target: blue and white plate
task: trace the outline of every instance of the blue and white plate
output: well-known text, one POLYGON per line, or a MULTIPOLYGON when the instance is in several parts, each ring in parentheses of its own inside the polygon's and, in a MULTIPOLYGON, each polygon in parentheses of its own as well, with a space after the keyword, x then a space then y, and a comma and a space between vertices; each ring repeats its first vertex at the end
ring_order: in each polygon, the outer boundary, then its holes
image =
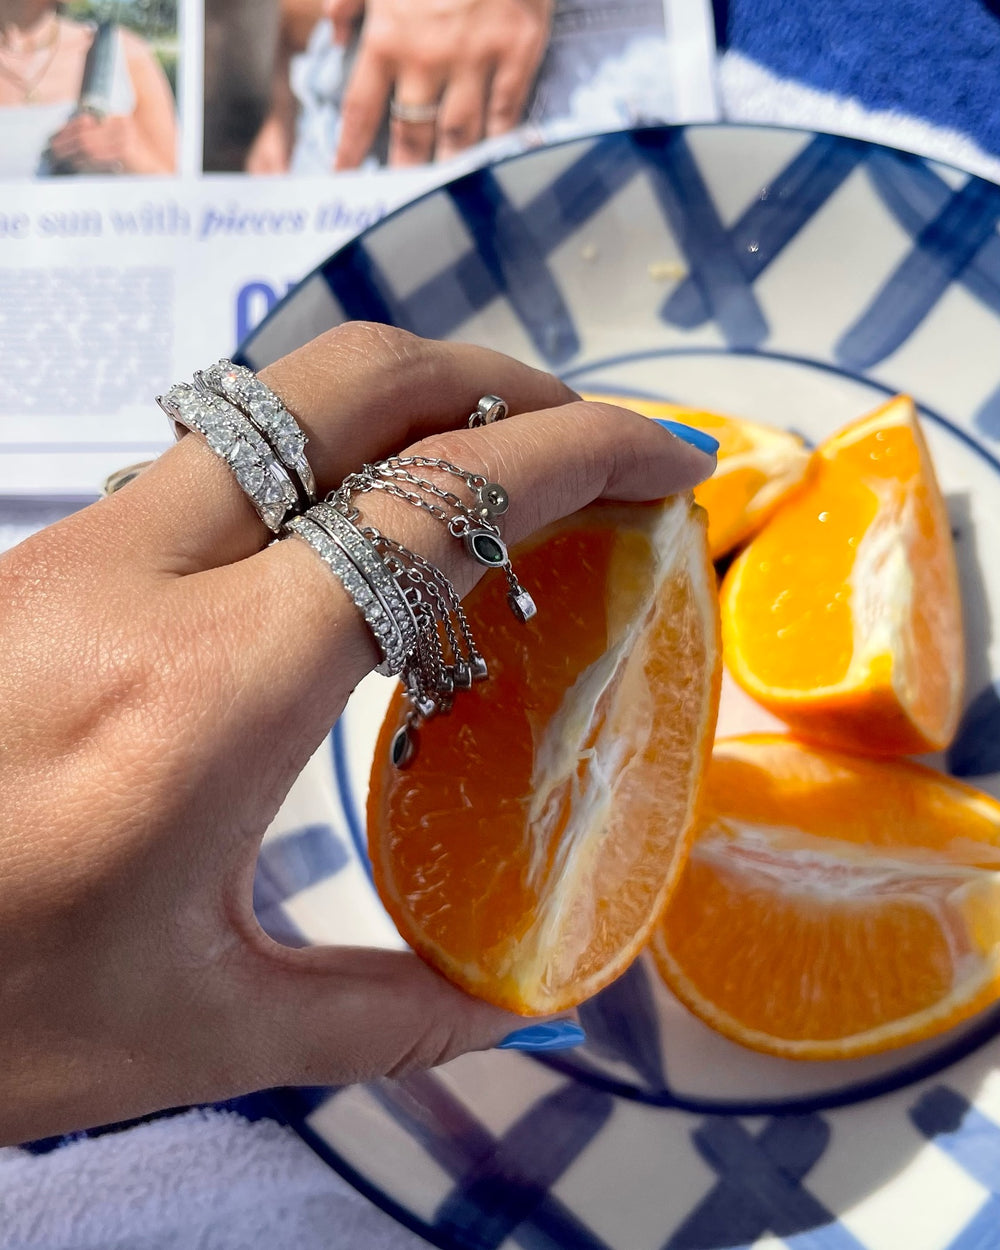
MULTIPOLYGON (((901 389, 919 404, 951 510, 961 566, 968 630, 969 711, 943 767, 1000 796, 1000 572, 993 547, 1000 529, 1000 188, 917 157, 870 144, 798 131, 714 126, 614 134, 541 150, 459 179, 380 223, 307 278, 242 348, 247 363, 260 366, 345 318, 383 319, 425 335, 479 341, 563 374, 577 389, 652 395, 785 425, 817 440, 901 389)), ((582 1050, 545 1061, 509 1052, 475 1055, 401 1082, 283 1095, 283 1110, 320 1154, 374 1200, 437 1246, 470 1250, 713 1250, 724 1247, 812 1250, 993 1250, 1000 1245, 1000 1012, 985 1015, 954 1034, 895 1053, 850 1063, 796 1063, 754 1054, 726 1041, 687 1014, 643 961, 580 1012, 590 1040, 582 1050)), ((387 682, 369 678, 294 791, 264 848, 257 892, 263 922, 286 941, 399 943, 370 885, 360 815, 387 682)), ((726 731, 759 726, 762 713, 731 695, 722 714, 726 731)))

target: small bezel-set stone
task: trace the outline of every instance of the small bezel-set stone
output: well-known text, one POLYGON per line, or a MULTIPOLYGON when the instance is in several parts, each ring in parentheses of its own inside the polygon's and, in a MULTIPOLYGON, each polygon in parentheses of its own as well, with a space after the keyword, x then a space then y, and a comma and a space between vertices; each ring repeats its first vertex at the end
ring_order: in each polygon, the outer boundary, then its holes
POLYGON ((392 740, 390 748, 390 759, 393 766, 400 770, 406 768, 415 757, 417 750, 417 740, 415 732, 410 726, 405 725, 397 731, 392 740))
POLYGON ((508 557, 506 548, 501 539, 491 532, 484 530, 472 530, 463 537, 468 550, 478 562, 488 567, 500 567, 507 563, 508 557))
POLYGON ((522 588, 518 591, 511 591, 508 595, 508 602, 513 613, 521 622, 525 623, 535 616, 537 612, 537 607, 530 593, 522 588))

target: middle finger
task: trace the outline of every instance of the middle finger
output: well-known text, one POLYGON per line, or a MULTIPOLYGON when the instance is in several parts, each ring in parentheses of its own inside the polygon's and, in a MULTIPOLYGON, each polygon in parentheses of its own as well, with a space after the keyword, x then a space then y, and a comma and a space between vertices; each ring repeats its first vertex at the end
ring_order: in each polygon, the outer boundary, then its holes
MULTIPOLYGON (((263 370, 260 377, 282 398, 309 438, 306 452, 322 495, 337 485, 348 472, 397 450, 418 437, 464 425, 483 393, 502 395, 513 413, 566 403, 577 396, 557 378, 484 347, 424 340, 401 330, 372 323, 348 323, 331 331, 263 370)), ((231 563, 259 551, 270 536, 229 469, 197 435, 188 435, 131 483, 99 506, 104 527, 116 517, 128 535, 125 545, 109 529, 108 538, 137 562, 166 573, 185 574, 231 563)))

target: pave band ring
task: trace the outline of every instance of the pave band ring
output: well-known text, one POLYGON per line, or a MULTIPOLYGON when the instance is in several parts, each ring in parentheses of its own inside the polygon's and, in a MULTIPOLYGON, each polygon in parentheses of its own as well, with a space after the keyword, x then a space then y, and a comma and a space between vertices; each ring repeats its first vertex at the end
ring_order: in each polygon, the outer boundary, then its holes
POLYGON ((279 532, 286 517, 299 510, 299 492, 288 472, 270 445, 247 417, 228 401, 216 395, 203 393, 186 384, 174 384, 157 402, 171 421, 179 438, 187 429, 201 434, 213 452, 226 462, 266 526, 274 533, 279 532))
POLYGON ((194 375, 195 385, 201 391, 219 396, 237 408, 258 430, 271 446, 299 488, 306 507, 317 501, 317 490, 315 478, 305 454, 306 437, 281 399, 248 368, 224 359, 194 375))
POLYGON ((440 106, 436 103, 407 103, 393 98, 390 102, 389 108, 390 116, 397 121, 410 124, 429 124, 436 121, 440 106))

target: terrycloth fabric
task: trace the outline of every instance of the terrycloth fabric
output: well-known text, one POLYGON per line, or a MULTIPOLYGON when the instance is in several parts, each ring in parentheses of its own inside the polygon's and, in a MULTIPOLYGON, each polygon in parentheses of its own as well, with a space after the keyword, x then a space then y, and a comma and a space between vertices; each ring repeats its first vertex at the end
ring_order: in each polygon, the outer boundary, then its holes
MULTIPOLYGON (((920 117, 886 109, 869 109, 856 98, 818 89, 803 82, 783 78, 739 52, 730 51, 721 57, 718 69, 718 87, 723 115, 726 120, 751 123, 785 125, 830 132, 887 144, 954 165, 1000 183, 1000 156, 987 152, 958 127, 936 125, 920 117)), ((996 27, 1000 43, 1000 20, 996 27)))
POLYGON ((252 1123, 233 1112, 196 1110, 93 1139, 76 1141, 38 1157, 17 1149, 0 1150, 0 1244, 6 1250, 256 1250, 426 1250, 426 1242, 372 1205, 322 1162, 291 1130, 268 1119, 252 1123))
POLYGON ((995 0, 798 0, 729 0, 727 34, 729 49, 770 70, 774 76, 854 100, 868 110, 908 114, 939 127, 965 133, 988 152, 1000 157, 1000 109, 997 90, 1000 83, 1000 4, 995 0))

